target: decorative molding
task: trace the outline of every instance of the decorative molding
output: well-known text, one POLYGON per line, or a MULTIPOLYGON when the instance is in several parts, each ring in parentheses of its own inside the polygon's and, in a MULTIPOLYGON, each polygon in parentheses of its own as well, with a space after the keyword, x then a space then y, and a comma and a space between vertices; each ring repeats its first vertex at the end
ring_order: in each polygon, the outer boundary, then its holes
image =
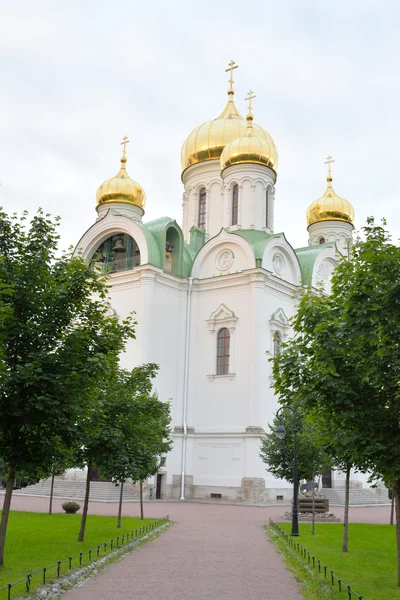
POLYGON ((275 322, 280 325, 283 326, 289 326, 289 322, 287 317, 283 309, 282 308, 278 308, 271 316, 270 322, 272 323, 275 322))
POLYGON ((231 267, 232 264, 234 259, 234 255, 231 249, 226 248, 219 251, 217 255, 215 261, 216 266, 220 271, 224 271, 231 267))
POLYGON ((316 275, 316 281, 317 285, 322 284, 325 293, 330 294, 331 292, 331 280, 332 274, 335 268, 335 264, 330 259, 323 260, 318 269, 316 275))
POLYGON ((206 321, 208 324, 210 333, 214 333, 217 327, 220 328, 223 326, 229 328, 231 331, 234 330, 237 319, 235 313, 222 303, 210 316, 210 318, 206 321))
POLYGON ((280 253, 275 253, 272 260, 273 268, 275 272, 280 276, 283 272, 286 266, 286 262, 284 256, 280 253))
POLYGON ((236 376, 236 374, 234 373, 229 373, 227 374, 219 375, 215 374, 211 374, 207 375, 207 378, 210 380, 208 381, 213 381, 216 379, 226 379, 233 380, 236 376))
POLYGON ((263 427, 259 426, 247 426, 245 430, 246 433, 249 433, 261 435, 265 434, 265 431, 263 427))

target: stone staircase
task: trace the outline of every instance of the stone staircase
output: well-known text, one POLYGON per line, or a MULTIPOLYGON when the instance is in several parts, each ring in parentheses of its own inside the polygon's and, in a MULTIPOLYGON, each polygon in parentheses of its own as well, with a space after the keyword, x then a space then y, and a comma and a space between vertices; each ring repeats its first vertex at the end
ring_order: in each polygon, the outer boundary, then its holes
MULTIPOLYGON (((83 500, 85 495, 86 481, 76 481, 55 479, 53 494, 53 498, 58 498, 76 500, 83 500)), ((93 481, 90 485, 90 500, 108 502, 119 502, 120 487, 110 482, 101 482, 93 481)), ((14 491, 16 495, 50 497, 51 479, 45 479, 36 484, 14 491)), ((128 483, 124 485, 123 500, 128 501, 138 500, 139 496, 137 487, 128 483)), ((148 500, 148 493, 144 493, 144 498, 148 500)))
MULTIPOLYGON (((389 504, 392 502, 388 497, 388 492, 386 488, 367 488, 363 489, 350 489, 350 506, 371 505, 378 505, 389 504)), ((323 488, 320 492, 329 499, 330 506, 344 506, 345 502, 345 488, 323 488)))

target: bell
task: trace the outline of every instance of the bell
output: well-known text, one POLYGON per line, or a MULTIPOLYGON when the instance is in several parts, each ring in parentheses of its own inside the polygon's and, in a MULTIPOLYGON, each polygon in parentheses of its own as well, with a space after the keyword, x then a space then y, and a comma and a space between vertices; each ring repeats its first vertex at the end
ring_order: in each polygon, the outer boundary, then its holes
POLYGON ((126 250, 123 244, 123 242, 122 235, 119 235, 116 240, 115 246, 112 249, 113 252, 120 253, 126 252, 126 250))

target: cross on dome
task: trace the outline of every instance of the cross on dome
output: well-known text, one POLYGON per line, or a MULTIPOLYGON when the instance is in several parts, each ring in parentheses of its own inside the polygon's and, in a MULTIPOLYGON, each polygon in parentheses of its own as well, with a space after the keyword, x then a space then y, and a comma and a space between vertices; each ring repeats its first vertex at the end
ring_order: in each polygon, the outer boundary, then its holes
POLYGON ((249 90, 248 95, 245 99, 248 103, 248 113, 251 114, 252 114, 252 100, 257 97, 256 96, 252 90, 249 90))
POLYGON ((327 159, 324 164, 328 164, 328 179, 330 179, 332 178, 331 169, 331 164, 336 161, 331 157, 333 156, 329 155, 328 155, 327 159))
POLYGON ((229 80, 230 90, 233 90, 233 82, 234 84, 233 75, 233 70, 238 68, 238 65, 235 64, 235 61, 231 60, 229 64, 227 70, 226 68, 225 72, 229 72, 230 70, 230 75, 229 80))
POLYGON ((122 140, 121 145, 123 145, 123 158, 127 157, 126 156, 126 146, 129 141, 128 137, 125 135, 123 138, 123 142, 122 140))

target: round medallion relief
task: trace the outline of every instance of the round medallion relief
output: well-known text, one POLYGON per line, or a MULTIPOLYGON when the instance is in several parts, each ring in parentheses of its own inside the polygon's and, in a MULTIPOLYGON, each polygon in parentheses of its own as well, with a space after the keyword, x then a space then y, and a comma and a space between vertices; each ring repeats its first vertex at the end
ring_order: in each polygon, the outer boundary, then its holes
POLYGON ((282 274, 283 271, 286 265, 285 260, 282 254, 276 253, 273 257, 273 262, 272 260, 274 270, 278 275, 282 274))
POLYGON ((222 271, 227 269, 231 266, 233 262, 234 256, 231 250, 227 249, 224 249, 219 252, 216 257, 216 265, 218 269, 222 271))

